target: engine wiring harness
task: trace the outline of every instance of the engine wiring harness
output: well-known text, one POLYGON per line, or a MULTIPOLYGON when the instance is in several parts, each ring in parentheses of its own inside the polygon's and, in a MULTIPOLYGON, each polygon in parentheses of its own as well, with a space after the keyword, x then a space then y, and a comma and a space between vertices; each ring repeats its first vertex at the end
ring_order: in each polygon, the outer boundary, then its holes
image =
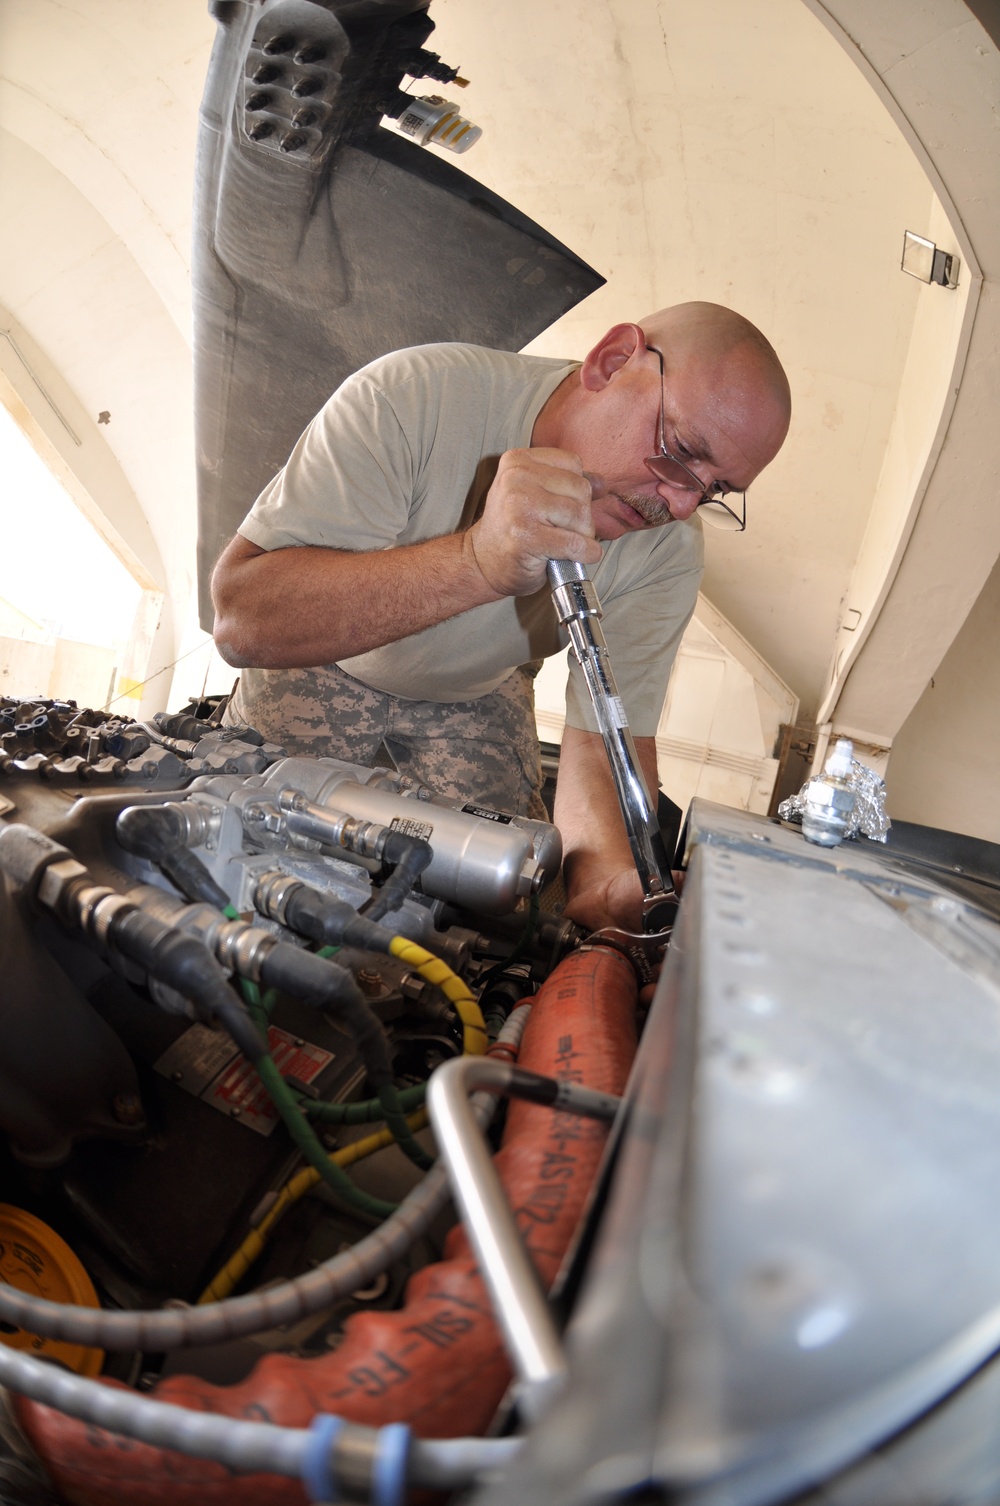
MULTIPOLYGON (((29 796, 0 827, 0 869, 25 916, 48 916, 154 1006, 232 1039, 283 1126, 291 1163, 189 1304, 82 1307, 0 1283, 0 1321, 10 1329, 128 1357, 245 1341, 314 1319, 382 1279, 436 1226, 449 1198, 449 1170, 435 1157, 426 1097, 437 1037, 446 1056, 495 1057, 505 1068, 471 1103, 480 1125, 488 1125, 499 1094, 522 1091, 568 1115, 591 1112, 555 1081, 567 1038, 583 1030, 598 1073, 612 1034, 614 1069, 599 1090, 612 1105, 623 1086, 635 1013, 635 980, 630 965, 615 952, 574 953, 581 933, 541 911, 539 890, 559 869, 558 835, 547 825, 446 800, 405 776, 314 759, 289 758, 250 728, 219 728, 192 715, 110 723, 66 704, 41 708, 0 737, 0 779, 29 796), (292 1209, 317 1190, 370 1230, 304 1272, 241 1291, 292 1209), (329 1099, 279 1065, 280 1021, 290 1006, 315 1012, 352 1044, 358 1068, 329 1099), (347 1173, 389 1146, 397 1149, 419 1180, 391 1201, 347 1173), (391 1022, 402 1007, 422 1018, 429 1066, 417 1081, 395 1061, 391 1022), (26 819, 48 809, 40 790, 87 784, 109 791, 81 801, 85 842, 73 823, 26 819), (628 976, 615 1029, 589 1020, 591 975, 628 976), (511 1077, 532 1008, 519 1000, 547 977, 531 1072, 511 1077), (560 983, 559 957, 584 963, 583 982, 560 983), (384 984, 373 961, 390 970, 384 984)), ((452 1231, 438 1279, 449 1292, 464 1290, 475 1321, 437 1311, 441 1296, 414 1277, 403 1310, 359 1312, 347 1319, 319 1409, 294 1357, 282 1357, 276 1383, 264 1359, 254 1372, 288 1404, 253 1403, 248 1421, 239 1383, 212 1400, 198 1378, 169 1374, 144 1395, 112 1381, 65 1373, 0 1344, 0 1385, 9 1389, 8 1411, 67 1500, 89 1498, 84 1476, 103 1467, 94 1428, 119 1435, 114 1475, 97 1489, 102 1503, 131 1502, 125 1448, 165 1450, 172 1479, 180 1457, 268 1481, 266 1500, 285 1502, 283 1481, 315 1502, 343 1498, 400 1506, 410 1488, 461 1489, 511 1463, 521 1439, 415 1436, 425 1425, 391 1411, 382 1423, 352 1378, 368 1372, 355 1355, 395 1353, 402 1325, 428 1335, 422 1367, 399 1391, 398 1404, 422 1417, 427 1395, 452 1420, 431 1432, 481 1432, 501 1398, 509 1374, 477 1263, 459 1231, 452 1231), (438 1375, 438 1345, 467 1333, 469 1380, 458 1415, 438 1375)), ((582 1211, 606 1131, 597 1132, 552 1248, 533 1253, 547 1284, 582 1211)), ((511 1115, 504 1142, 513 1161, 508 1197, 540 1169, 545 1135, 511 1115)))

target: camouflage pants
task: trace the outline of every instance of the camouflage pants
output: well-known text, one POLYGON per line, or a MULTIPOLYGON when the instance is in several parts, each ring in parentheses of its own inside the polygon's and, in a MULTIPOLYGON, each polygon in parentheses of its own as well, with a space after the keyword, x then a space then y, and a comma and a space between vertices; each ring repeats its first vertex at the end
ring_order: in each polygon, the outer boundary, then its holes
POLYGON ((317 669, 245 670, 223 719, 229 724, 248 723, 292 754, 331 757, 366 766, 391 764, 400 772, 422 781, 439 793, 518 814, 547 819, 540 794, 541 770, 534 716, 533 680, 537 665, 516 669, 494 692, 469 701, 445 703, 409 700, 372 689, 333 665, 317 669))

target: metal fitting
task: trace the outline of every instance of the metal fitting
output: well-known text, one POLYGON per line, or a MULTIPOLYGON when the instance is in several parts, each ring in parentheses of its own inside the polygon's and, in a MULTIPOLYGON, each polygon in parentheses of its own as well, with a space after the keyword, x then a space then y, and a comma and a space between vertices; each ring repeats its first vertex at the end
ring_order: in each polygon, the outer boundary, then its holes
POLYGON ((190 800, 180 803, 179 807, 184 820, 186 831, 183 844, 190 849, 203 844, 210 849, 214 847, 221 830, 224 813, 222 806, 205 804, 199 801, 190 800))
POLYGON ((219 927, 213 939, 213 950, 222 965, 239 976, 254 981, 259 981, 263 962, 270 951, 278 944, 276 938, 262 928, 249 926, 242 922, 226 921, 219 927))
POLYGON ((385 826, 332 808, 311 803, 301 791, 283 790, 279 795, 279 807, 284 814, 288 832, 294 836, 318 841, 329 847, 338 847, 347 853, 371 860, 380 860, 389 834, 385 826))
POLYGON ((69 918, 73 911, 72 897, 75 891, 90 878, 88 870, 74 859, 69 858, 51 864, 43 870, 37 892, 37 898, 43 905, 69 918))
POLYGON ((302 881, 292 875, 277 870, 261 875, 256 881, 251 894, 252 903, 259 913, 283 925, 287 925, 286 916, 288 902, 295 890, 302 886, 302 881))
POLYGON ((263 831, 273 835, 281 834, 285 828, 284 818, 273 805, 257 802, 253 802, 243 807, 241 814, 244 826, 253 836, 263 831))
POLYGON ((347 817, 341 837, 341 845, 347 850, 363 857, 380 861, 389 835, 388 828, 380 824, 351 817, 347 817))
POLYGON ((109 941, 109 933, 116 920, 126 912, 130 912, 138 908, 127 896, 116 892, 92 889, 85 892, 80 901, 81 909, 81 924, 105 947, 109 941), (89 897, 95 893, 101 896, 92 904, 89 897), (84 913, 84 903, 88 906, 84 913))
MULTIPOLYGON (((76 921, 86 933, 97 935, 95 920, 97 909, 103 902, 116 898, 125 899, 107 886, 88 885, 76 890, 70 898, 76 921)), ((124 901, 128 908, 136 908, 128 901, 124 901)))
POLYGON ((588 579, 582 580, 571 580, 556 586, 551 593, 560 623, 564 625, 571 621, 589 617, 602 618, 602 608, 593 583, 588 579))

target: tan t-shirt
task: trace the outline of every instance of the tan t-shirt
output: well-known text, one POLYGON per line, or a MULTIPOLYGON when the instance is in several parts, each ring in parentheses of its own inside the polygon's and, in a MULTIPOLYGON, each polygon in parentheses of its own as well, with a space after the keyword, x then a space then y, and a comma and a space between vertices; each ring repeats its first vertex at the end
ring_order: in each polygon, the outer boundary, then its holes
MULTIPOLYGON (((469 527, 481 511, 501 453, 528 446, 539 409, 575 364, 443 343, 403 350, 379 359, 347 379, 304 432, 282 472, 265 489, 238 531, 263 549, 315 545, 365 552, 418 542, 469 527)), ((702 566, 701 525, 673 522, 654 531, 633 533, 604 546, 604 558, 592 573, 604 610, 604 625, 620 692, 635 735, 654 735, 677 645, 694 608, 702 566)), ((568 641, 558 625, 547 587, 531 596, 484 605, 384 647, 338 662, 349 675, 376 689, 412 700, 461 701, 490 693, 519 665, 559 652, 568 641)), ((571 662, 566 708, 569 725, 597 731, 580 668, 571 662)))

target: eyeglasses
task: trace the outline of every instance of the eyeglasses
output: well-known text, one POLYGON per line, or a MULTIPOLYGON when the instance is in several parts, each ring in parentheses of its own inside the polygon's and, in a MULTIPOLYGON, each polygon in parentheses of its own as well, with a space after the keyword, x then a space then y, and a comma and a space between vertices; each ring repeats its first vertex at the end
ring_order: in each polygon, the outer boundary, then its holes
POLYGON ((647 458, 644 463, 657 480, 687 491, 698 491, 703 494, 696 507, 712 525, 728 531, 746 531, 746 508, 745 491, 740 493, 742 514, 738 514, 722 499, 728 495, 737 495, 726 491, 721 483, 712 483, 707 486, 678 458, 670 454, 665 444, 665 414, 664 365, 662 353, 656 348, 647 345, 646 349, 658 356, 661 380, 661 397, 659 421, 659 440, 660 454, 647 458))

